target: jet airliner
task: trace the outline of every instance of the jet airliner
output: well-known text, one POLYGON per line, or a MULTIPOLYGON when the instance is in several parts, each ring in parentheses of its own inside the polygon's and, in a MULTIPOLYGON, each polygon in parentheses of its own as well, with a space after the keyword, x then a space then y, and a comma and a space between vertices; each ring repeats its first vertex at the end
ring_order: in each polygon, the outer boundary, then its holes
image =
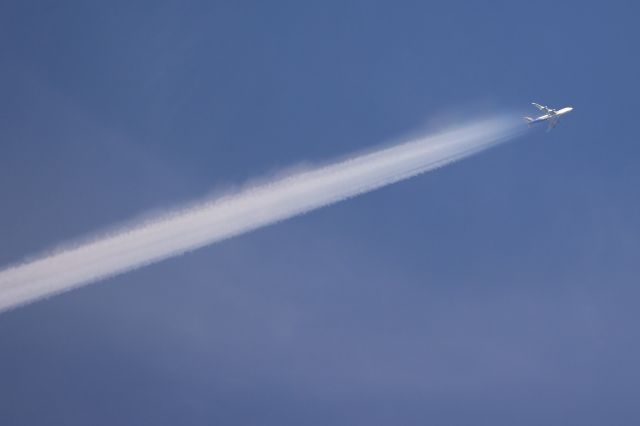
POLYGON ((561 109, 557 110, 538 104, 534 102, 531 104, 544 113, 545 114, 536 118, 528 117, 523 117, 528 124, 531 125, 539 122, 548 121, 549 123, 547 130, 548 131, 554 128, 557 124, 559 120, 559 117, 572 111, 574 109, 571 107, 565 107, 561 109))

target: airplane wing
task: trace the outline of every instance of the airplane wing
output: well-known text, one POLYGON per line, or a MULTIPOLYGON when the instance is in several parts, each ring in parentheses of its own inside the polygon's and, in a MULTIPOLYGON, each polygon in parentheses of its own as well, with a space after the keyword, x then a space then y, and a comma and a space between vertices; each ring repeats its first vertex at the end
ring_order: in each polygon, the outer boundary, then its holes
POLYGON ((557 117, 547 120, 549 121, 548 129, 547 127, 547 132, 551 131, 552 129, 556 127, 559 121, 559 118, 557 117))
POLYGON ((533 107, 534 106, 541 111, 548 114, 552 114, 556 112, 556 111, 552 109, 542 105, 532 102, 533 107))

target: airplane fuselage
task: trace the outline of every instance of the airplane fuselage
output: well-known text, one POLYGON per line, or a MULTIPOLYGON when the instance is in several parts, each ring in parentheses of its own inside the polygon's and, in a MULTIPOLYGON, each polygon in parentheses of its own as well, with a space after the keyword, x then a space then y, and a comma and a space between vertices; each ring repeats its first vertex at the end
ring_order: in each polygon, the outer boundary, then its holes
POLYGON ((572 111, 574 109, 571 107, 566 107, 556 111, 555 113, 551 113, 545 114, 536 118, 531 121, 531 123, 535 123, 545 121, 551 119, 555 119, 559 117, 572 111))

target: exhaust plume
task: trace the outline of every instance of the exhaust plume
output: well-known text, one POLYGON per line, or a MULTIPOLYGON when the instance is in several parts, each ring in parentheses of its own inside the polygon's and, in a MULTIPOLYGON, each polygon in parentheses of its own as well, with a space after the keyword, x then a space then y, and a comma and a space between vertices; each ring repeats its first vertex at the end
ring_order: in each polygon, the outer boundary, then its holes
POLYGON ((518 120, 508 116, 495 116, 403 143, 383 148, 301 172, 174 212, 142 224, 131 226, 84 244, 59 251, 28 262, 0 270, 0 311, 6 310, 159 261, 317 209, 434 169, 463 158, 515 137, 522 128, 518 120))

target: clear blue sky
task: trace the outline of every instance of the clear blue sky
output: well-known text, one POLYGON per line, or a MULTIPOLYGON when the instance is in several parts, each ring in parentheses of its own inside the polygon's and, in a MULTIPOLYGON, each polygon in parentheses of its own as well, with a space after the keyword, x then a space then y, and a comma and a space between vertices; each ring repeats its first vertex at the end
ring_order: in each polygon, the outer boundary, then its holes
POLYGON ((14 263, 56 245, 301 162, 319 162, 396 139, 442 113, 458 109, 527 108, 529 101, 576 108, 553 132, 533 131, 517 141, 427 175, 183 256, 0 315, 0 424, 5 425, 61 424, 72 425, 206 424, 227 425, 373 424, 434 425, 569 425, 638 424, 639 341, 640 174, 638 170, 639 9, 636 2, 373 2, 197 2, 193 1, 53 2, 4 1, 0 7, 0 266, 14 263))

